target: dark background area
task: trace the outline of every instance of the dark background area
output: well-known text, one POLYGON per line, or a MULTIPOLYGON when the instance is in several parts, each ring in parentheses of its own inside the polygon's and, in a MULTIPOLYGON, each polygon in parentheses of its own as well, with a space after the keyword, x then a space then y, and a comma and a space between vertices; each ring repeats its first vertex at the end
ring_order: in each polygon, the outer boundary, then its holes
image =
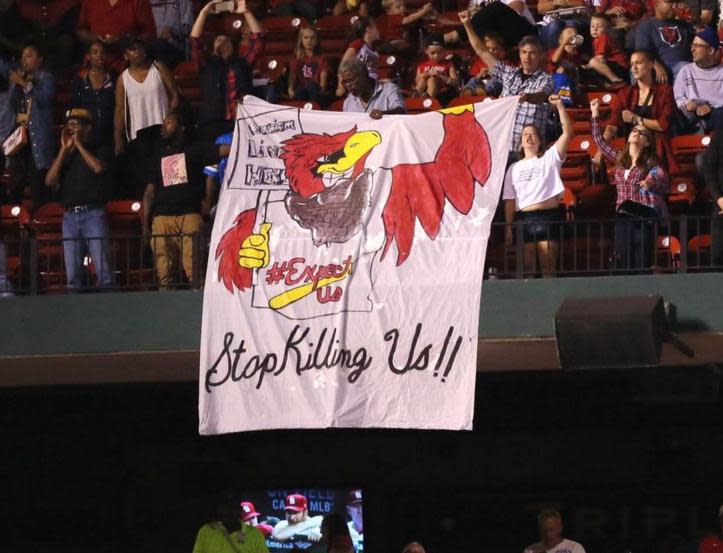
POLYGON ((399 552, 404 542, 416 539, 427 545, 430 553, 519 551, 536 539, 535 512, 549 504, 563 511, 567 536, 582 542, 589 553, 656 553, 694 551, 698 536, 717 528, 717 508, 723 501, 723 405, 718 388, 719 368, 709 367, 586 373, 528 373, 478 374, 474 432, 361 430, 275 431, 204 437, 197 434, 197 388, 195 383, 0 389, 0 422, 5 453, 1 457, 3 543, 10 551, 61 552, 191 552, 197 528, 211 518, 214 493, 225 490, 307 487, 362 487, 365 491, 365 547, 368 552, 399 552))

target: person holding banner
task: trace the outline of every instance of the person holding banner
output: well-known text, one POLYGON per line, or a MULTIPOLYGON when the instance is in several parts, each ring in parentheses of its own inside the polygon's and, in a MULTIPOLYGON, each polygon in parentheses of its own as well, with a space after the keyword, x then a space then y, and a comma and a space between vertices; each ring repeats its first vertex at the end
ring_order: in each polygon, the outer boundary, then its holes
POLYGON ((406 109, 401 91, 396 84, 389 82, 382 82, 374 80, 369 76, 366 65, 360 60, 355 57, 341 62, 339 69, 339 81, 348 93, 343 105, 343 112, 367 113, 374 119, 379 119, 384 114, 398 114, 405 113, 406 109))
POLYGON ((512 224, 514 220, 523 226, 525 267, 529 270, 536 266, 535 253, 538 257, 543 276, 553 276, 559 252, 559 242, 554 238, 560 234, 564 220, 564 214, 559 201, 565 189, 559 172, 566 156, 568 146, 573 136, 572 122, 559 96, 549 96, 549 103, 557 108, 562 127, 562 134, 553 146, 545 151, 541 130, 534 125, 525 125, 522 131, 522 159, 509 167, 504 180, 503 197, 505 201, 506 243, 511 247, 513 240, 512 224))

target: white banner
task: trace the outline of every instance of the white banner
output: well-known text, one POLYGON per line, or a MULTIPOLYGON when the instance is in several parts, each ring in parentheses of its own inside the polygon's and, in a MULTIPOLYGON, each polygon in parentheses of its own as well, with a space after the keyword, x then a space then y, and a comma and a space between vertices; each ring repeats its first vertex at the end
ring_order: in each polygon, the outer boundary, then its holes
POLYGON ((370 119, 369 115, 313 111, 277 106, 247 96, 239 110, 230 157, 214 225, 204 296, 199 389, 199 432, 205 434, 284 428, 373 427, 470 430, 472 426, 481 285, 490 224, 500 195, 517 101, 515 97, 427 114, 370 119))

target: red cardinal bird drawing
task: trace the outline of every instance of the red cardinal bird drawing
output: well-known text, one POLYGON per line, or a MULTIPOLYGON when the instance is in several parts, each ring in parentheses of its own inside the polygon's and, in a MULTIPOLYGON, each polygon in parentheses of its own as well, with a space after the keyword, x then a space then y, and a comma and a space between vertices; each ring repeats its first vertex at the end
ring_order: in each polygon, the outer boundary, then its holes
MULTIPOLYGON (((442 224, 445 207, 448 203, 460 213, 467 214, 472 209, 476 183, 483 187, 491 173, 491 150, 486 132, 476 119, 471 105, 442 111, 444 136, 433 160, 429 162, 402 164, 386 168, 392 172, 391 187, 382 212, 385 239, 382 250, 381 260, 389 253, 392 243, 396 244, 396 264, 401 265, 410 255, 414 241, 416 220, 431 240, 436 239, 442 224)), ((359 131, 354 127, 348 131, 332 135, 306 133, 297 135, 283 142, 281 158, 284 162, 290 190, 284 201, 287 213, 301 228, 309 230, 315 246, 345 242, 362 228, 364 213, 369 204, 370 173, 364 166, 372 150, 382 142, 382 136, 375 131, 359 131)), ((235 288, 243 292, 252 286, 254 268, 263 268, 268 261, 261 253, 244 266, 240 261, 241 250, 248 246, 258 246, 265 239, 263 225, 260 235, 254 233, 257 216, 257 209, 245 210, 237 216, 232 227, 224 233, 215 251, 219 279, 231 293, 235 288)))

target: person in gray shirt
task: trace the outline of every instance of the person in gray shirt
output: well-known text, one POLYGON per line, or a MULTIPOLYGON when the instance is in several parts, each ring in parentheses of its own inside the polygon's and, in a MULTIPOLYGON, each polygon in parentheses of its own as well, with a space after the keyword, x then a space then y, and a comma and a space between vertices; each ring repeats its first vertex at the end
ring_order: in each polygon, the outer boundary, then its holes
POLYGON ((373 119, 379 119, 384 114, 402 114, 406 112, 405 104, 400 90, 395 83, 376 81, 370 78, 365 64, 357 58, 352 58, 341 63, 338 72, 340 83, 348 93, 343 105, 343 112, 368 113, 373 119))

